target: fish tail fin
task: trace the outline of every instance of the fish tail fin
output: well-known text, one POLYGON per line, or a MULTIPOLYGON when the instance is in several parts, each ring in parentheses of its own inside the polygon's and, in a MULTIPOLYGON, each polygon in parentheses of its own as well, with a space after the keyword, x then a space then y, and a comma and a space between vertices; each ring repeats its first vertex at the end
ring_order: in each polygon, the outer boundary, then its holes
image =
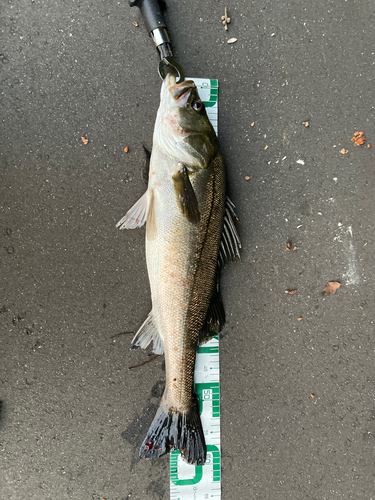
POLYGON ((167 406, 163 400, 159 407, 145 439, 142 444, 139 454, 141 458, 147 458, 149 459, 159 457, 176 449, 181 451, 181 455, 184 461, 190 464, 203 465, 206 460, 206 446, 197 401, 195 397, 194 403, 187 412, 181 412, 176 408, 167 406))

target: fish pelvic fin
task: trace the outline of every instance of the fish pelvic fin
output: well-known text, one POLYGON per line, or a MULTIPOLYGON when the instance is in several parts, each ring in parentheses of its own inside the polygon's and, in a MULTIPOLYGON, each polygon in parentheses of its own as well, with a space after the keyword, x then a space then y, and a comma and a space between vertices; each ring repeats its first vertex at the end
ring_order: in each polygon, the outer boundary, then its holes
POLYGON ((150 193, 150 200, 147 219, 146 234, 146 238, 150 241, 156 239, 157 235, 156 215, 155 210, 155 197, 154 192, 151 188, 150 193))
POLYGON ((150 312, 148 316, 136 333, 132 341, 131 349, 143 348, 144 350, 153 340, 153 353, 160 355, 164 353, 164 343, 162 338, 158 331, 153 317, 152 312, 150 312))
POLYGON ((121 229, 132 229, 143 226, 147 219, 147 215, 149 210, 150 198, 148 189, 139 200, 134 204, 120 221, 115 225, 121 229))
POLYGON ((182 459, 189 464, 203 465, 205 463, 207 451, 197 401, 195 396, 193 406, 186 412, 181 412, 176 408, 170 407, 162 400, 146 437, 140 449, 139 456, 146 459, 157 458, 175 450, 180 450, 182 459))
POLYGON ((197 198, 193 187, 189 178, 188 171, 185 165, 179 163, 179 170, 172 175, 177 204, 183 215, 192 223, 198 223, 200 220, 200 215, 197 198))
POLYGON ((218 263, 219 268, 223 267, 228 262, 238 260, 240 257, 241 242, 233 220, 239 221, 234 210, 235 206, 231 200, 227 196, 225 210, 223 230, 219 252, 218 263))
POLYGON ((145 155, 145 157, 144 162, 141 174, 142 176, 142 178, 146 185, 148 184, 149 180, 149 172, 150 166, 151 152, 143 145, 142 144, 145 155))

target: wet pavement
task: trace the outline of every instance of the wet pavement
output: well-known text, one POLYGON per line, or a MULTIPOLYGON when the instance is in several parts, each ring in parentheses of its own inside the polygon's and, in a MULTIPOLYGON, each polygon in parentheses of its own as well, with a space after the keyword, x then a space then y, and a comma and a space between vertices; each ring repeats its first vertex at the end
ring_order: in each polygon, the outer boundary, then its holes
MULTIPOLYGON (((221 336, 222 499, 369 499, 374 495, 375 402, 374 397, 374 178, 375 130, 374 79, 375 73, 374 36, 375 5, 369 1, 245 1, 226 4, 231 21, 227 33, 221 24, 225 3, 168 0, 167 20, 176 56, 188 76, 219 78, 219 137, 226 158, 230 196, 237 206, 243 248, 241 261, 226 267, 221 284, 228 322, 221 336), (342 283, 336 294, 322 295, 329 280, 342 283), (365 144, 358 146, 350 140, 356 131, 364 131, 365 144)), ((161 83, 157 73, 158 58, 137 9, 130 9, 127 2, 18 0, 2 3, 0 47, 1 108, 0 153, 1 232, 0 261, 2 279, 0 389, 0 499, 5 500, 41 499, 72 500, 169 499, 169 458, 150 461, 138 459, 138 449, 153 417, 163 389, 164 367, 162 358, 129 372, 128 367, 147 360, 146 352, 129 350, 131 336, 118 334, 136 331, 150 310, 150 295, 144 255, 144 230, 118 231, 114 225, 144 192, 142 144, 150 148, 161 83)))

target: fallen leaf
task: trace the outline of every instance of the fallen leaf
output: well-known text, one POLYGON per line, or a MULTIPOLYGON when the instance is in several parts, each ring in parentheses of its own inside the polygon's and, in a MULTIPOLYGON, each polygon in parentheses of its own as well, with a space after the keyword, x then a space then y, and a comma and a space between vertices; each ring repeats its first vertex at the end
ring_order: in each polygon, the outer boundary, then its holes
POLYGON ((247 181, 251 178, 248 176, 243 177, 246 179, 244 180, 248 180, 247 181))
POLYGON ((228 42, 226 43, 230 44, 235 43, 237 40, 237 38, 232 38, 226 41, 228 42))
POLYGON ((313 400, 315 397, 315 396, 312 392, 311 397, 313 400))
POLYGON ((255 123, 256 122, 252 122, 251 125, 251 127, 253 127, 255 123))
POLYGON ((86 145, 88 144, 88 140, 83 136, 81 138, 82 142, 86 145))
POLYGON ((348 152, 348 150, 344 148, 343 147, 340 151, 341 154, 347 154, 348 152))
POLYGON ((286 248, 289 252, 291 250, 292 246, 292 242, 290 241, 289 240, 286 244, 286 248))
POLYGON ((298 321, 301 321, 302 319, 302 317, 300 317, 299 316, 298 321))
POLYGON ((136 27, 140 26, 139 25, 136 21, 133 21, 132 24, 136 27))
POLYGON ((341 285, 341 283, 334 281, 330 281, 325 287, 323 291, 323 292, 325 295, 329 295, 331 293, 335 293, 341 285))
POLYGON ((127 153, 129 152, 129 148, 127 145, 124 149, 124 152, 127 153))
POLYGON ((295 294, 297 290, 296 289, 290 290, 286 289, 288 290, 285 290, 286 295, 287 294, 291 294, 289 295, 295 294))
POLYGON ((309 122, 307 121, 305 121, 301 123, 306 127, 309 127, 309 122))
POLYGON ((370 148, 371 146, 371 144, 368 144, 367 147, 370 148))
POLYGON ((364 134, 363 132, 356 132, 355 131, 354 136, 351 140, 353 143, 354 141, 357 146, 364 144, 365 141, 364 134))

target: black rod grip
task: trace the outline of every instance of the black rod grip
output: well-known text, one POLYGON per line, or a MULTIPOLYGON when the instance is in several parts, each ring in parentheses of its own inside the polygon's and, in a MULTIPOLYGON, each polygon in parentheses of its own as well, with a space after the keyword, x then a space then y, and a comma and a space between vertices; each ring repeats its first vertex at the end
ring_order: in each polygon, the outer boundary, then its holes
POLYGON ((130 7, 137 6, 140 10, 148 31, 150 35, 150 33, 157 28, 167 28, 158 0, 129 0, 130 7))

